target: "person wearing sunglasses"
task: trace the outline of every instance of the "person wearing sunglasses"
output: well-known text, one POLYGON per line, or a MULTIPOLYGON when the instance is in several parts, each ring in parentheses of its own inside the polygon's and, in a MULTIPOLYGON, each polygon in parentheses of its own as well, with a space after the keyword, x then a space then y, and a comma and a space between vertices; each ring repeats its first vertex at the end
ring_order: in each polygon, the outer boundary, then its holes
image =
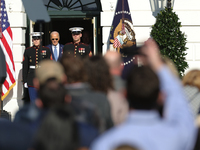
POLYGON ((63 47, 65 46, 59 43, 60 37, 59 33, 56 31, 52 31, 50 35, 51 44, 47 45, 47 46, 50 50, 52 54, 52 59, 56 61, 58 61, 61 57, 62 55, 62 51, 63 47))
MULTIPOLYGON (((44 46, 41 46, 41 37, 43 33, 42 31, 40 35, 40 32, 34 32, 29 34, 33 37, 32 38, 33 46, 31 47, 26 48, 24 52, 23 59, 23 68, 22 66, 23 74, 23 80, 24 88, 28 88, 28 93, 30 98, 30 101, 34 103, 36 98, 37 98, 37 91, 33 84, 33 80, 35 76, 35 69, 39 68, 39 62, 45 59, 50 59, 52 58, 51 53, 49 48, 44 46)), ((27 90, 23 90, 26 91, 27 91, 27 90)))
POLYGON ((88 44, 83 43, 81 42, 82 32, 83 28, 79 27, 74 27, 69 29, 70 30, 72 34, 73 42, 67 43, 64 45, 63 49, 63 53, 68 53, 66 54, 71 55, 75 57, 79 57, 84 58, 82 57, 90 56, 88 57, 92 56, 92 52, 88 44))

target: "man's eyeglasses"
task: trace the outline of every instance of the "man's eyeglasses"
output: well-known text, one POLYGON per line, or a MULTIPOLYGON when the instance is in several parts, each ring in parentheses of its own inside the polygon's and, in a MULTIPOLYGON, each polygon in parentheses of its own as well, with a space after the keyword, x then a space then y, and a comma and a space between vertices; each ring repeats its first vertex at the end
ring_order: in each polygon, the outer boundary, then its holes
POLYGON ((54 39, 53 37, 52 40, 58 40, 58 38, 54 39))

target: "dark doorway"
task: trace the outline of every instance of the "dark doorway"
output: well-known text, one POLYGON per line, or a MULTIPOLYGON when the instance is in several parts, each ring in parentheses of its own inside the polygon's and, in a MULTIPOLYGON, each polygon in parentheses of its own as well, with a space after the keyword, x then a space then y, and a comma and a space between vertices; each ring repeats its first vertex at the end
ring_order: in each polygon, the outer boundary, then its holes
MULTIPOLYGON (((55 30, 59 32, 60 34, 60 42, 61 44, 65 44, 72 41, 71 32, 70 34, 69 28, 74 27, 83 27, 84 31, 88 31, 90 34, 91 38, 91 48, 93 52, 98 53, 102 53, 102 30, 100 24, 100 12, 102 11, 101 4, 100 0, 47 0, 43 0, 45 6, 46 6, 48 13, 51 18, 51 22, 49 23, 43 23, 42 26, 42 32, 44 32, 42 44, 47 45, 51 42, 49 38, 50 38, 50 32, 55 30)), ((35 32, 39 32, 40 28, 38 23, 34 23, 34 29, 33 29, 35 32)), ((26 39, 27 43, 26 46, 30 46, 29 40, 29 36, 28 34, 26 39)), ((32 25, 28 26, 32 29, 32 25)), ((28 28, 27 31, 31 31, 28 28)), ((29 32, 26 33, 29 34, 29 32)))
POLYGON ((69 18, 71 19, 52 19, 52 25, 50 30, 52 31, 55 30, 59 32, 60 34, 60 42, 61 44, 65 44, 69 42, 72 42, 72 38, 71 33, 69 30, 69 28, 76 27, 80 27, 84 28, 85 31, 89 31, 91 36, 93 33, 93 26, 92 21, 91 19, 85 20, 83 18, 77 19, 79 18, 73 19, 69 18))
MULTIPOLYGON (((92 19, 90 18, 74 18, 76 19, 70 18, 52 18, 50 23, 46 23, 42 25, 42 32, 44 32, 43 39, 43 45, 47 45, 50 44, 50 33, 53 31, 58 31, 60 34, 60 41, 59 43, 63 44, 63 45, 69 42, 72 42, 72 38, 71 33, 69 30, 69 28, 74 27, 80 27, 84 28, 84 31, 88 31, 90 34, 91 38, 91 43, 93 43, 93 28, 92 19)), ((40 25, 36 23, 34 26, 34 31, 38 31, 40 30, 39 26, 40 25)), ((91 48, 93 51, 93 46, 91 48)))

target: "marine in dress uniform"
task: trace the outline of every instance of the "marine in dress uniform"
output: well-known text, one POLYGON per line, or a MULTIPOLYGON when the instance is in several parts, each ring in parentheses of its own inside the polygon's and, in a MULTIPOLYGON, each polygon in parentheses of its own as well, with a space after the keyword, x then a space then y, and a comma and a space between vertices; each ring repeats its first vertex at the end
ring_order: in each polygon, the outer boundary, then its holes
POLYGON ((70 55, 74 55, 74 57, 81 57, 92 56, 92 53, 90 48, 89 45, 82 43, 80 38, 82 37, 82 33, 81 33, 83 29, 84 28, 78 27, 74 27, 69 29, 70 30, 72 34, 73 42, 68 43, 64 45, 63 49, 63 53, 66 53, 70 55))
POLYGON ((35 76, 35 68, 36 70, 39 66, 39 62, 44 59, 52 59, 50 49, 47 47, 41 46, 40 43, 40 32, 34 32, 29 35, 32 35, 32 40, 34 44, 32 47, 26 48, 24 53, 23 60, 23 79, 24 87, 28 89, 31 102, 32 102, 37 98, 37 94, 36 89, 35 89, 33 84, 33 80, 35 76))

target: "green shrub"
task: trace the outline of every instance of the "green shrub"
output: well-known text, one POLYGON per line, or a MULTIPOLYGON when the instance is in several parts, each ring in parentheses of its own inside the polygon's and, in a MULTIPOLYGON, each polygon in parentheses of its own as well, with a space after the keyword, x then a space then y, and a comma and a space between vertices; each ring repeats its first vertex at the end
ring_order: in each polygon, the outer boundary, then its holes
POLYGON ((187 55, 186 50, 188 49, 186 46, 186 37, 184 33, 182 33, 181 29, 180 31, 181 23, 177 21, 179 20, 178 15, 173 12, 172 9, 165 8, 165 9, 160 11, 156 17, 156 22, 152 27, 151 33, 150 34, 154 39, 156 41, 160 48, 161 54, 170 58, 174 63, 181 77, 184 75, 185 70, 188 66, 185 56, 187 55))

